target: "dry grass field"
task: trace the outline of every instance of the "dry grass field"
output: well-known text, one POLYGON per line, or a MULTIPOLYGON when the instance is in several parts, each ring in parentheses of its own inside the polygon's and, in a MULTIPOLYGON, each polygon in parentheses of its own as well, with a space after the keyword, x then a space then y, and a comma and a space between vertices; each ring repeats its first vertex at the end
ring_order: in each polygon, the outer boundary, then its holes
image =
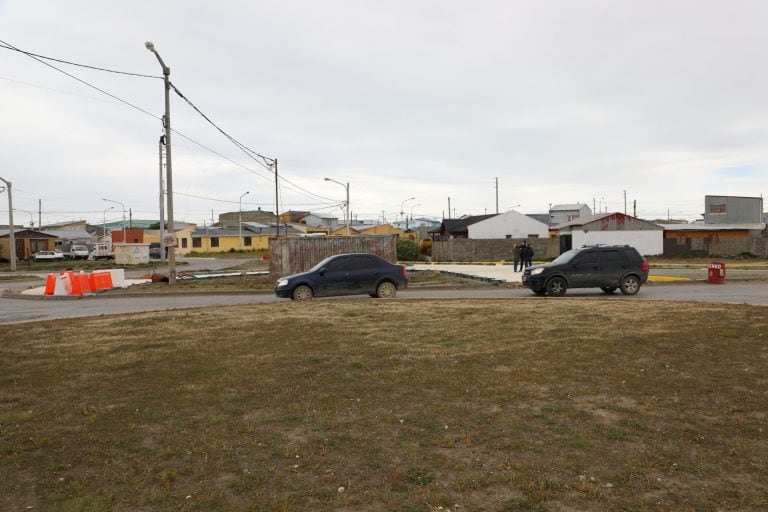
POLYGON ((233 511, 564 511, 763 511, 768 509, 768 317, 763 307, 592 299, 385 301, 350 299, 154 313, 3 326, 0 336, 0 510, 93 511, 233 511))

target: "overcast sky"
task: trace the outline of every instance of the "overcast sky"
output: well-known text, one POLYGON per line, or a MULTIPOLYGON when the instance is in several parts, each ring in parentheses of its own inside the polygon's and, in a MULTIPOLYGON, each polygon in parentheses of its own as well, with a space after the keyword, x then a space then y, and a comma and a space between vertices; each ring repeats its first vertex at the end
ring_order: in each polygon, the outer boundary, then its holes
MULTIPOLYGON (((645 218, 701 218, 705 194, 759 196, 768 191, 768 59, 768 2, 762 1, 436 1, 206 1, 0 0, 0 40, 25 51, 72 62, 126 72, 162 76, 160 65, 143 43, 150 40, 171 70, 171 82, 218 126, 250 149, 279 162, 280 210, 307 210, 343 217, 344 188, 323 178, 350 183, 352 217, 396 221, 401 213, 439 218, 450 215, 495 213, 498 177, 498 209, 544 214, 551 204, 580 202, 610 211, 626 211, 645 218)), ((84 218, 95 224, 120 220, 123 208, 102 198, 122 202, 138 220, 159 218, 158 144, 164 105, 162 79, 129 76, 46 62, 132 105, 106 95, 22 53, 0 47, 0 176, 12 182, 16 223, 36 223, 41 203, 43 224, 84 218)), ((275 210, 274 175, 235 146, 176 95, 171 96, 173 179, 176 220, 210 224, 221 212, 237 211, 241 193, 243 209, 275 210)), ((7 223, 7 192, 0 195, 0 224, 7 223)))

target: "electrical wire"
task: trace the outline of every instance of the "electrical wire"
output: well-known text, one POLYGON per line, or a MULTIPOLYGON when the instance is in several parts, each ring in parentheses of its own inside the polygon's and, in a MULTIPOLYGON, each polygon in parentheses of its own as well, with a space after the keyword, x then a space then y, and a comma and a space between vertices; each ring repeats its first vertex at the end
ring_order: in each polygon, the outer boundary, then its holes
MULTIPOLYGON (((277 160, 265 156, 247 147, 229 134, 215 123, 205 114, 172 83, 170 83, 171 88, 175 91, 177 95, 181 98, 194 110, 213 127, 223 135, 248 156, 268 170, 271 170, 277 160)), ((303 192, 311 196, 326 200, 333 201, 333 199, 318 195, 292 182, 286 178, 279 175, 278 180, 282 181, 294 188, 294 190, 303 192)))
POLYGON ((82 64, 46 56, 23 50, 12 45, 0 39, 0 48, 3 48, 21 53, 31 57, 47 60, 79 67, 106 72, 123 75, 146 78, 159 79, 163 79, 162 76, 149 75, 115 70, 94 66, 82 64))
MULTIPOLYGON (((162 121, 162 118, 128 101, 121 98, 45 61, 45 59, 72 65, 114 73, 152 78, 163 78, 159 77, 122 72, 92 66, 82 65, 68 61, 46 57, 19 49, 7 42, 0 40, 0 47, 21 53, 44 65, 49 67, 91 88, 155 119, 162 121)), ((245 146, 219 127, 187 98, 181 92, 177 87, 169 82, 169 84, 177 94, 207 121, 252 159, 270 171, 276 160, 265 156, 245 146)), ((176 130, 172 129, 174 133, 202 148, 264 179, 271 180, 271 176, 267 177, 231 159, 176 130)), ((335 201, 334 199, 318 195, 294 183, 282 176, 278 176, 278 180, 283 181, 296 191, 314 197, 328 201, 335 201)))

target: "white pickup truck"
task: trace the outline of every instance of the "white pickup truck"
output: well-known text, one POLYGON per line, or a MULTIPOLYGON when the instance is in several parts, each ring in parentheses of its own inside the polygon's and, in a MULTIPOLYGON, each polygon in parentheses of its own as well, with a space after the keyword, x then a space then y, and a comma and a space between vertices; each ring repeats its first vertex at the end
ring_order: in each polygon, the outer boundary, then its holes
POLYGON ((89 260, 109 259, 113 259, 114 255, 111 244, 104 243, 94 244, 88 257, 89 260))
POLYGON ((70 259, 87 259, 89 256, 89 251, 87 245, 74 244, 69 247, 70 248, 63 251, 65 258, 70 259))

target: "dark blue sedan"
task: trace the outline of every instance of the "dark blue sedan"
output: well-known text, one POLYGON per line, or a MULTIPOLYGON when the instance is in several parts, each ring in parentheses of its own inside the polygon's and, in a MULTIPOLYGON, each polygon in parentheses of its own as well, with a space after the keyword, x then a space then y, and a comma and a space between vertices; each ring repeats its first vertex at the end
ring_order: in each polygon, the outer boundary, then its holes
POLYGON ((362 294, 368 294, 372 297, 385 298, 394 298, 398 289, 407 287, 407 275, 405 266, 391 263, 376 255, 365 253, 355 253, 337 255, 326 258, 305 272, 280 278, 277 282, 275 292, 278 297, 301 301, 309 300, 314 297, 362 294))

